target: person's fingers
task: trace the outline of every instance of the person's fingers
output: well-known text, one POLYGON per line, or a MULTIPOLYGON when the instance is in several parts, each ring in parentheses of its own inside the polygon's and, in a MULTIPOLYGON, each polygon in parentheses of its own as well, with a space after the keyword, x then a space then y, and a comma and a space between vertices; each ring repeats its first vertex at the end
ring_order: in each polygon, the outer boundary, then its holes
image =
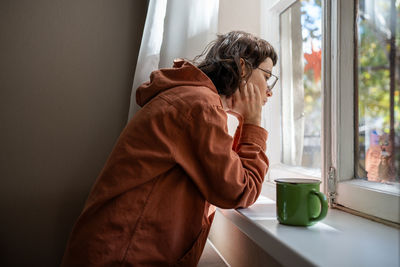
POLYGON ((242 90, 246 84, 247 83, 246 80, 242 79, 239 84, 239 90, 242 91, 242 90))
POLYGON ((246 86, 246 90, 244 90, 244 99, 249 100, 251 100, 254 96, 253 97, 254 93, 254 85, 252 83, 248 83, 246 86))
POLYGON ((245 82, 244 82, 240 92, 241 94, 241 96, 243 100, 247 98, 248 98, 249 92, 248 93, 249 87, 250 84, 248 84, 245 82))
POLYGON ((261 103, 261 97, 262 99, 261 94, 259 88, 257 85, 254 85, 254 91, 255 101, 256 99, 257 103, 261 103))

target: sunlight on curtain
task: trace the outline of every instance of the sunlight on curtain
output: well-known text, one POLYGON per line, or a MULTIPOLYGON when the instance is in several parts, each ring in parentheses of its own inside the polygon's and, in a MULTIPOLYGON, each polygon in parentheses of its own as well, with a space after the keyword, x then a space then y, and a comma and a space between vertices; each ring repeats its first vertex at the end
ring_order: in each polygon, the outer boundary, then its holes
POLYGON ((210 30, 216 31, 217 21, 218 17, 219 1, 210 0, 202 1, 193 1, 188 12, 189 14, 188 18, 196 18, 197 22, 193 23, 189 23, 187 32, 188 38, 193 38, 201 32, 208 32, 213 33, 210 30))
POLYGON ((171 67, 172 63, 175 58, 185 58, 191 60, 197 55, 201 53, 209 42, 215 39, 218 28, 218 13, 219 1, 211 0, 169 0, 167 6, 162 47, 160 53, 160 57, 159 68, 171 67))
POLYGON ((192 59, 197 55, 201 53, 208 43, 216 38, 218 27, 218 16, 219 0, 205 0, 201 1, 193 0, 150 0, 143 36, 136 67, 131 97, 131 101, 129 113, 129 120, 139 109, 135 97, 137 87, 148 80, 151 72, 160 68, 171 67, 175 58, 181 58, 192 59))
POLYGON ((166 12, 167 0, 150 0, 141 43, 134 78, 129 111, 128 120, 140 109, 136 102, 136 88, 141 84, 149 79, 149 74, 154 70, 158 68, 160 57, 160 52, 164 28, 164 20, 166 12))

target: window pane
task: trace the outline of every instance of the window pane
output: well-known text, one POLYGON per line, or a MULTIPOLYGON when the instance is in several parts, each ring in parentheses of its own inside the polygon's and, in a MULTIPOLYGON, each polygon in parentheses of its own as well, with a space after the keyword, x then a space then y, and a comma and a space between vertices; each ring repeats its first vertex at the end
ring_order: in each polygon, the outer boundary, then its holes
POLYGON ((357 19, 358 33, 358 149, 358 161, 357 176, 371 181, 382 182, 388 182, 399 181, 399 164, 400 152, 399 145, 400 137, 399 78, 400 70, 399 61, 400 51, 399 47, 400 43, 400 8, 399 1, 393 0, 359 0, 359 15, 357 19))
POLYGON ((281 72, 282 104, 282 162, 289 165, 320 169, 321 163, 321 94, 321 39, 322 35, 321 12, 321 1, 315 0, 303 0, 296 2, 280 16, 281 24, 281 62, 282 68, 281 72))

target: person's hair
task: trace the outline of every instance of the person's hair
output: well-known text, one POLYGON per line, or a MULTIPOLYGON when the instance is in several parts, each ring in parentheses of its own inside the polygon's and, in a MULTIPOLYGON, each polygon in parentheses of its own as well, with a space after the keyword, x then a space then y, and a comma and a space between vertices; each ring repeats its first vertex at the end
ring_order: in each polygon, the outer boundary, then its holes
POLYGON ((249 33, 241 31, 232 31, 222 35, 217 35, 217 39, 210 43, 203 52, 202 54, 195 57, 194 61, 198 68, 204 72, 212 81, 216 87, 219 94, 229 96, 233 94, 239 86, 242 79, 242 72, 240 64, 241 57, 245 62, 245 66, 249 70, 247 74, 244 78, 246 80, 250 77, 252 70, 256 68, 269 57, 275 66, 277 59, 277 55, 273 47, 268 42, 249 33), (205 58, 198 62, 201 57, 205 58))

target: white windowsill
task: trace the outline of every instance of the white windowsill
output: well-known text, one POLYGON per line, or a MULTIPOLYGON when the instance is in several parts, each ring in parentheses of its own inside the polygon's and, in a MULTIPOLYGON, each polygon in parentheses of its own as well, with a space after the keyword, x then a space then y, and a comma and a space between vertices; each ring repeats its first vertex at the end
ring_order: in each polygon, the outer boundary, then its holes
POLYGON ((369 214, 394 222, 400 222, 400 216, 399 212, 400 208, 400 192, 399 183, 393 183, 389 184, 365 181, 360 179, 353 179, 347 181, 339 182, 337 186, 337 192, 339 192, 336 198, 337 203, 344 206, 364 213, 369 214))
POLYGON ((372 182, 360 179, 354 179, 350 180, 341 182, 342 184, 346 184, 350 186, 355 186, 364 188, 370 190, 382 193, 390 194, 398 197, 400 194, 400 183, 396 182, 388 182, 384 183, 376 182, 372 182))
MULTIPOLYGON (((256 203, 247 209, 231 210, 218 210, 247 236, 284 266, 400 266, 400 230, 381 224, 338 210, 330 209, 325 219, 310 227, 298 227, 282 225, 277 221, 275 201, 265 196, 260 196, 256 203)), ((262 193, 271 194, 272 190, 267 189, 262 193)))
POLYGON ((296 178, 294 177, 304 178, 317 179, 321 180, 321 171, 318 169, 314 169, 306 168, 298 166, 293 166, 287 165, 280 163, 274 163, 269 166, 268 174, 270 178, 271 177, 282 178, 289 177, 296 178))

